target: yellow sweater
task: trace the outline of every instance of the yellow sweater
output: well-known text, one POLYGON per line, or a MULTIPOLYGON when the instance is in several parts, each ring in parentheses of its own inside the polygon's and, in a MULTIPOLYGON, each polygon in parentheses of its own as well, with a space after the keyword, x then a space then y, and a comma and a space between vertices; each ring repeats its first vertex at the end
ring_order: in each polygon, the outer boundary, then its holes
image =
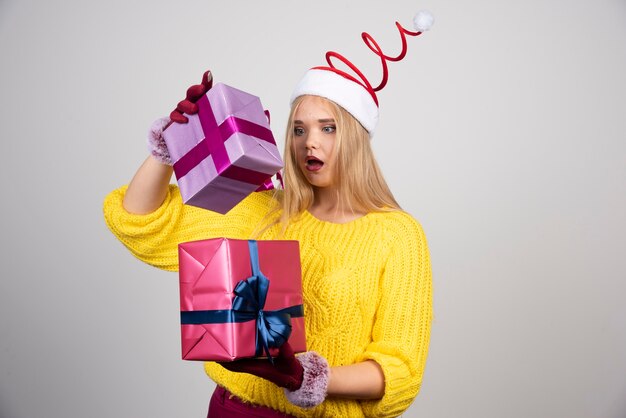
MULTIPOLYGON (((385 377, 385 394, 381 400, 363 401, 330 397, 320 405, 308 410, 294 406, 287 401, 281 389, 266 381, 248 374, 231 373, 216 363, 205 363, 205 370, 214 381, 245 401, 265 406, 300 417, 395 417, 407 409, 417 394, 420 387, 427 355, 432 314, 431 271, 426 239, 420 225, 409 215, 402 211, 374 212, 346 224, 337 224, 321 221, 306 212, 290 225, 281 239, 299 240, 301 252, 307 347, 325 357, 331 366, 347 365, 366 360, 374 360, 381 366, 385 377)), ((225 216, 182 204, 178 189, 172 185, 164 204, 153 213, 146 215, 131 215, 123 209, 122 202, 126 186, 114 191, 105 198, 104 212, 107 225, 123 244, 139 259, 158 268, 173 271, 178 270, 177 245, 181 242, 217 237, 249 239, 274 203, 272 192, 253 193, 225 216)), ((280 228, 274 226, 255 239, 276 239, 280 228)))

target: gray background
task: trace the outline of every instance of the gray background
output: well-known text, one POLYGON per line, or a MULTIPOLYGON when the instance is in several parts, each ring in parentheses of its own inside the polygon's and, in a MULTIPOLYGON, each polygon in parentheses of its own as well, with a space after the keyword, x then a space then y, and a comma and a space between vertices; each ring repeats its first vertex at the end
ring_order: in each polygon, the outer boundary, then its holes
POLYGON ((392 21, 398 19, 408 27, 416 9, 430 8, 438 20, 431 32, 409 42, 409 54, 402 63, 390 64, 390 84, 381 94, 381 123, 373 143, 386 176, 403 207, 421 221, 429 239, 433 262, 435 315, 429 359, 422 390, 406 417, 557 417, 626 418, 626 287, 624 234, 626 230, 626 4, 625 0, 427 1, 167 1, 0 0, 0 137, 2 141, 2 278, 0 282, 0 415, 4 418, 61 417, 204 417, 212 385, 199 364, 180 360, 176 274, 159 271, 134 260, 105 228, 100 207, 107 192, 127 182, 146 155, 144 137, 151 120, 167 113, 208 67, 219 80, 258 95, 273 114, 273 125, 281 146, 291 89, 307 67, 323 64, 323 53, 330 48, 346 54, 377 81, 381 70, 359 39, 360 30, 369 30, 390 54, 400 46, 392 21))

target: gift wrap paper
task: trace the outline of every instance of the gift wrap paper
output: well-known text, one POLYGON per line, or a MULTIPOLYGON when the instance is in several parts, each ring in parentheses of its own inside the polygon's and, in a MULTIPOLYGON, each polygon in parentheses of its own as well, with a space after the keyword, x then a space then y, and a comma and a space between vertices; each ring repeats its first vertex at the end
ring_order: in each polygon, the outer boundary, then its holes
POLYGON ((162 133, 174 165, 174 170, 183 200, 187 204, 211 210, 222 214, 227 212, 250 193, 260 188, 272 188, 271 177, 283 167, 283 162, 270 129, 268 119, 258 97, 226 85, 218 83, 197 101, 199 112, 194 115, 186 115, 189 120, 186 124, 173 123, 162 133))
POLYGON ((306 351, 299 246, 298 241, 252 241, 217 238, 206 240, 183 243, 179 245, 179 261, 182 357, 186 360, 229 361, 244 358, 275 356, 282 341, 278 341, 277 346, 266 346, 264 340, 271 337, 277 327, 279 334, 284 334, 286 330, 281 328, 286 320, 291 329, 287 333, 288 341, 296 353, 306 351), (261 280, 262 275, 267 286, 265 295, 252 303, 240 294, 247 292, 248 297, 258 290, 256 286, 261 280), (254 259, 258 260, 255 268, 254 259))

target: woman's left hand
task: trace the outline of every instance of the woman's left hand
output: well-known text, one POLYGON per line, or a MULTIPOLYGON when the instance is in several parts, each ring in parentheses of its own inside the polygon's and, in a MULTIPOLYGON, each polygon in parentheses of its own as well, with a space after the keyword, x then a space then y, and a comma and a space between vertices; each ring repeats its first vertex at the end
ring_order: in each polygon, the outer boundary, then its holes
POLYGON ((274 360, 274 366, 268 360, 262 359, 243 359, 230 362, 221 362, 220 364, 225 368, 233 372, 246 373, 254 375, 270 381, 280 387, 293 391, 299 389, 302 384, 304 372, 303 366, 296 358, 292 348, 286 341, 280 348, 278 356, 274 360))
POLYGON ((326 360, 315 352, 310 351, 296 357, 290 345, 286 342, 280 347, 278 356, 274 360, 274 365, 264 359, 244 359, 231 362, 219 362, 222 366, 231 371, 235 372, 252 374, 267 380, 285 389, 285 393, 288 400, 295 405, 307 408, 317 406, 325 400, 330 376, 330 368, 326 360))

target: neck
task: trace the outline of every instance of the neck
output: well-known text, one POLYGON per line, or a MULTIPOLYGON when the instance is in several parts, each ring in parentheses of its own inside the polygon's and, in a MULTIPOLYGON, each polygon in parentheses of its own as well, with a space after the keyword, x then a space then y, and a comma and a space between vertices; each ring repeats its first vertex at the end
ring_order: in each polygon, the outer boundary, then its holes
POLYGON ((365 215, 365 213, 355 211, 343 202, 340 200, 338 189, 329 187, 324 188, 314 188, 314 199, 313 203, 308 209, 311 214, 318 219, 321 220, 334 223, 346 223, 359 218, 365 215))
POLYGON ((310 208, 315 208, 319 210, 328 211, 326 212, 339 210, 341 206, 346 206, 341 204, 339 190, 334 187, 321 187, 323 188, 313 187, 314 195, 313 202, 310 208))

